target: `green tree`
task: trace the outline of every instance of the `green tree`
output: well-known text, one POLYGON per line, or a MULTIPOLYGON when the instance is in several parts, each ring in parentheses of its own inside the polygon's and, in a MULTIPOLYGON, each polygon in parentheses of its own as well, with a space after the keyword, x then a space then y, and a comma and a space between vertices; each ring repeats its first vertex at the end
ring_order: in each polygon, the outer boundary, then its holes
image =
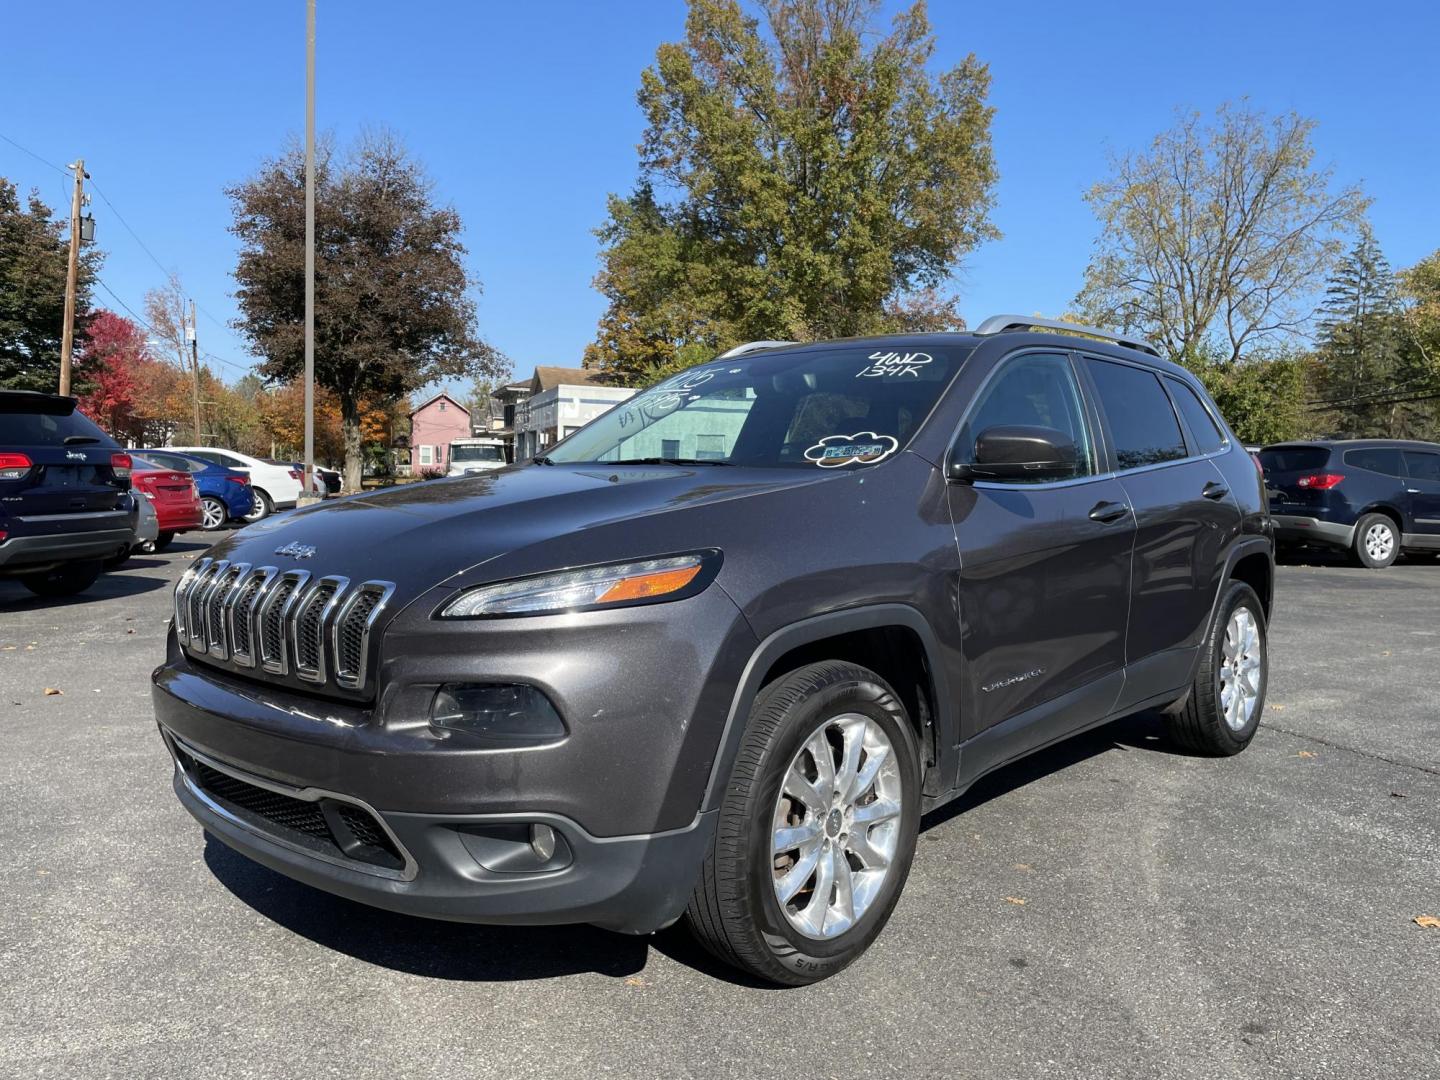
POLYGON ((938 294, 964 255, 997 233, 989 219, 996 176, 990 141, 989 72, 973 55, 939 74, 930 73, 936 45, 921 2, 897 14, 888 33, 874 31, 878 0, 758 0, 759 18, 748 15, 737 0, 690 0, 684 41, 662 45, 643 77, 637 99, 647 119, 637 189, 628 197, 611 196, 607 223, 597 232, 604 250, 596 285, 609 302, 585 361, 624 381, 650 381, 657 371, 687 365, 745 339, 837 337, 954 320, 953 302, 938 294))
POLYGON ((1148 151, 1113 157, 1112 175, 1094 186, 1086 196, 1102 227, 1076 303, 1085 321, 1147 336, 1178 358, 1211 347, 1225 361, 1236 362, 1262 345, 1293 348, 1313 314, 1313 296, 1345 249, 1345 237, 1360 225, 1367 202, 1356 187, 1335 188, 1331 171, 1314 165, 1313 122, 1294 113, 1270 118, 1242 104, 1221 106, 1209 126, 1196 114, 1183 115, 1175 127, 1157 136, 1148 151))
MULTIPOLYGON (((14 183, 0 176, 0 388, 23 389, 54 392, 58 385, 68 259, 68 240, 63 234, 61 224, 33 190, 23 206, 14 183)), ((76 340, 82 342, 91 306, 91 288, 103 256, 95 248, 82 249, 77 283, 76 340)))
MULTIPOLYGON (((474 297, 480 286, 466 272, 461 220, 453 208, 435 205, 429 180, 394 137, 385 134, 363 138, 341 159, 326 144, 318 151, 316 164, 315 381, 334 393, 341 409, 347 486, 359 490, 362 466, 362 413, 367 403, 393 401, 441 378, 494 376, 505 368, 503 358, 477 336, 474 297)), ((304 371, 304 158, 294 146, 276 158, 265 162, 253 178, 229 190, 234 216, 232 231, 240 240, 236 296, 242 316, 235 324, 264 359, 259 369, 269 383, 291 382, 304 371)))
POLYGON ((1187 357, 1187 365, 1195 371, 1228 423, 1243 443, 1263 445, 1308 436, 1313 433, 1314 418, 1307 408, 1307 399, 1310 389, 1309 360, 1305 354, 1297 352, 1256 357, 1232 363, 1213 357, 1187 357))
POLYGON ((1395 276, 1368 227, 1331 276, 1319 311, 1316 386, 1335 431, 1354 436, 1395 436, 1404 434, 1411 411, 1395 400, 1398 391, 1416 383, 1418 373, 1412 370, 1413 351, 1406 348, 1408 336, 1395 276))

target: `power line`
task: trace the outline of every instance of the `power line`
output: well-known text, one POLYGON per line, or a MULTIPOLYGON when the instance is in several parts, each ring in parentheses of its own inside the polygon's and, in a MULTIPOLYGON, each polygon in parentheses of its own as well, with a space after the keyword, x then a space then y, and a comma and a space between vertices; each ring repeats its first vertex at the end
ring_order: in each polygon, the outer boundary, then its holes
POLYGON ((62 167, 51 162, 30 150, 2 133, 0 133, 0 139, 48 167, 68 177, 68 171, 62 167))
POLYGON ((91 177, 90 184, 91 188, 98 194, 122 225, 130 234, 160 270, 167 278, 175 271, 166 268, 152 251, 129 224, 95 181, 91 177))
MULTIPOLYGON (((157 337, 164 337, 165 335, 137 313, 122 299, 99 277, 95 275, 94 280, 140 325, 157 337)), ((252 368, 244 367, 206 351, 203 355, 207 358, 245 374, 251 373, 252 368)))

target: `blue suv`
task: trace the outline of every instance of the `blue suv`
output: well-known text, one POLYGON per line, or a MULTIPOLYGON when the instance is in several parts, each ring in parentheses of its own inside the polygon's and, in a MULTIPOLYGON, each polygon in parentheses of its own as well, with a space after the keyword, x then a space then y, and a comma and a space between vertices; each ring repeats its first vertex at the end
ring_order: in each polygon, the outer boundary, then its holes
POLYGON ((1264 447, 1258 455, 1266 483, 1277 543, 1282 547, 1314 544, 1348 550, 1363 567, 1382 568, 1391 565, 1402 552, 1412 556, 1440 555, 1440 443, 1371 439, 1365 440, 1291 442, 1264 447))

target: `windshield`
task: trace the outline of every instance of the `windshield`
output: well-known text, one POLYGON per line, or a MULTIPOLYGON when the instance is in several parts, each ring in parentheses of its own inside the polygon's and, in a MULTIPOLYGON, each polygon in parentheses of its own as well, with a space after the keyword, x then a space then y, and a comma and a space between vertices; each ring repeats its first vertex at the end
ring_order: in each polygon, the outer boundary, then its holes
POLYGON ((451 463, 474 462, 504 462, 502 447, 491 445, 473 445, 451 444, 451 463))
POLYGON ((905 446, 971 350, 967 348, 907 347, 900 339, 892 346, 841 346, 756 355, 694 367, 614 407, 549 452, 543 460, 553 462, 668 462, 769 467, 838 468, 878 463, 905 446))

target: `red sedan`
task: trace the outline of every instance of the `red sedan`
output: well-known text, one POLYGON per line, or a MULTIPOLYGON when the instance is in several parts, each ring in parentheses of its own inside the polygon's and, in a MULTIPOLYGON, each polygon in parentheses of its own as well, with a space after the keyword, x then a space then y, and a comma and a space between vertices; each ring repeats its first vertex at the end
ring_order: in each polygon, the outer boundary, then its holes
POLYGON ((163 467, 139 455, 133 455, 133 466, 131 477, 132 488, 149 500, 156 513, 159 533, 153 548, 160 552, 172 541, 176 533, 201 528, 203 521, 203 509, 200 497, 192 477, 188 472, 163 467))

